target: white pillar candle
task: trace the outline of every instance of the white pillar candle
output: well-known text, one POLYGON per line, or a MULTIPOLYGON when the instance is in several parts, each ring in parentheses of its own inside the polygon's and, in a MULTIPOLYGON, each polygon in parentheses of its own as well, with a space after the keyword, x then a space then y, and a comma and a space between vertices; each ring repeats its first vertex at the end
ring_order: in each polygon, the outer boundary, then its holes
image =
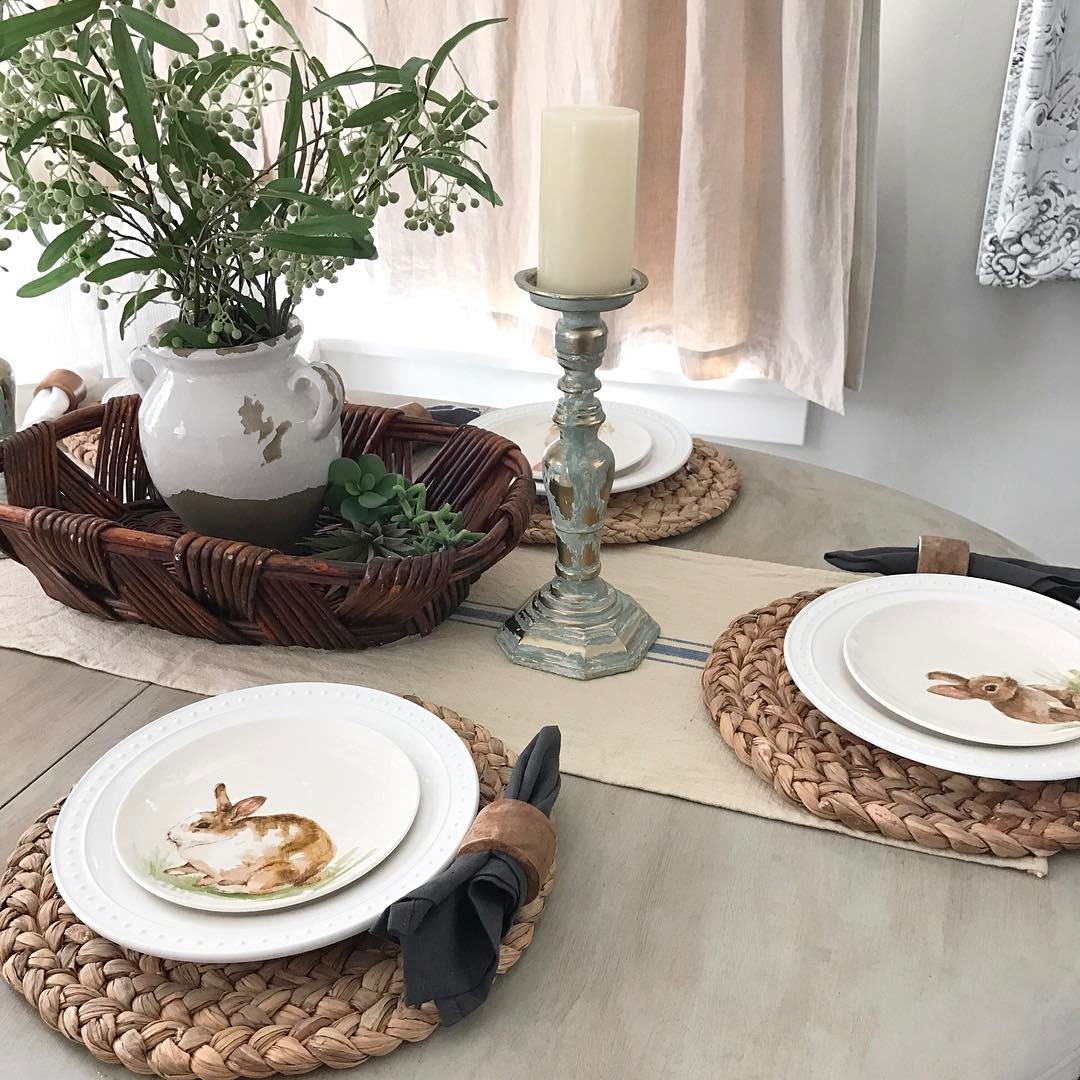
POLYGON ((570 106, 547 109, 542 113, 539 235, 538 286, 545 291, 578 296, 606 294, 629 286, 633 267, 639 119, 638 111, 616 106, 570 106))

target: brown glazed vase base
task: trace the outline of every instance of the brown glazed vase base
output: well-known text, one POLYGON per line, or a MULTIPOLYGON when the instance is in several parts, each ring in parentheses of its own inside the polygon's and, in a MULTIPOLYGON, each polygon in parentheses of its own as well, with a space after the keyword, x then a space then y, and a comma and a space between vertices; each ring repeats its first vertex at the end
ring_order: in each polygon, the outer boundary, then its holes
POLYGON ((188 529, 206 536, 236 540, 288 552, 304 537, 311 535, 323 501, 325 486, 319 486, 269 500, 237 499, 188 490, 162 497, 188 529))

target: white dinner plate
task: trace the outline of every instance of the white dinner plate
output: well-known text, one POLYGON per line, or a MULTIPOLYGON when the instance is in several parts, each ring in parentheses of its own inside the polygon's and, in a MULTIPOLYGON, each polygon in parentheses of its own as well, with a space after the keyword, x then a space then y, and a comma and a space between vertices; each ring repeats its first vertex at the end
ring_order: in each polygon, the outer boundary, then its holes
POLYGON ((112 748, 78 781, 59 814, 52 845, 52 870, 59 892, 78 918, 102 935, 125 947, 172 959, 210 963, 259 961, 322 947, 369 928, 389 905, 448 866, 475 816, 479 793, 478 777, 468 749, 448 725, 423 708, 399 697, 366 688, 331 683, 296 683, 252 688, 197 702, 149 724, 112 748), (160 744, 164 753, 189 740, 191 728, 210 733, 255 715, 283 712, 295 716, 298 732, 312 716, 337 716, 386 736, 406 754, 420 778, 420 804, 413 825, 397 848, 372 871, 338 892, 290 909, 247 913, 197 911, 168 902, 140 887, 120 865, 111 836, 117 809, 141 769, 141 757, 148 747, 160 744))
POLYGON ((338 712, 298 717, 296 708, 286 699, 263 710, 243 713, 207 731, 199 725, 186 729, 187 739, 166 749, 160 742, 149 746, 140 759, 141 770, 117 809, 113 834, 117 857, 135 882, 161 898, 198 910, 244 912, 288 907, 314 900, 345 886, 372 870, 397 847, 413 822, 419 803, 419 779, 411 760, 390 739, 338 712))
MULTIPOLYGON (((483 428, 497 433, 517 444, 532 465, 534 478, 539 479, 542 471, 542 460, 547 446, 558 438, 559 432, 552 419, 554 407, 551 403, 542 402, 483 413, 483 428)), ((639 464, 651 452, 652 438, 647 429, 634 420, 619 413, 606 411, 606 419, 599 432, 600 437, 611 449, 615 459, 615 471, 617 476, 639 464)))
MULTIPOLYGON (((883 707, 861 688, 849 671, 843 655, 843 643, 848 630, 858 619, 879 607, 883 596, 924 596, 929 584, 939 595, 999 597, 1017 590, 1007 585, 963 577, 916 574, 874 578, 842 586, 809 603, 791 622, 784 639, 785 663, 795 684, 819 710, 853 735, 917 762, 978 776, 1011 780, 1061 780, 1080 776, 1080 741, 1035 747, 1007 747, 979 745, 955 739, 915 726, 883 707)), ((1024 592, 1049 618, 1062 620, 1062 625, 1080 626, 1080 612, 1055 600, 1024 592)))
MULTIPOLYGON (((642 488, 666 478, 682 468, 690 456, 693 448, 692 438, 685 426, 666 414, 645 407, 614 402, 604 404, 605 414, 617 422, 624 420, 634 421, 647 431, 651 439, 651 447, 644 459, 631 468, 615 476, 612 493, 642 488)), ((484 413, 473 422, 475 426, 491 430, 489 418, 512 410, 499 410, 494 413, 484 413)), ((517 408, 543 409, 549 420, 554 408, 553 402, 517 408)), ((537 490, 542 493, 540 484, 537 490)))
POLYGON ((844 640, 844 656, 854 678, 873 698, 910 722, 955 738, 998 746, 1038 746, 1080 738, 1080 711, 1074 709, 1068 681, 1080 670, 1080 638, 1074 630, 1048 619, 1026 601, 1032 593, 1014 588, 1001 597, 957 595, 944 596, 929 589, 927 597, 891 598, 852 625, 844 640))

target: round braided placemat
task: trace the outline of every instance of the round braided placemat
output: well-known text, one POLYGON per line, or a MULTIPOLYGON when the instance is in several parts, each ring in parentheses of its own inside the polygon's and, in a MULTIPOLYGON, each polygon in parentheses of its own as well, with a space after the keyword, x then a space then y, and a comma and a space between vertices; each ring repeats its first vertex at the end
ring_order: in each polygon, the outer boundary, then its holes
MULTIPOLYGON (((680 535, 724 513, 736 498, 741 485, 740 470, 724 450, 695 438, 691 455, 683 467, 671 476, 646 487, 613 495, 608 503, 602 536, 602 543, 623 544, 645 542, 680 535)), ((555 544, 555 537, 546 497, 538 497, 522 542, 536 544, 555 544)))
POLYGON ((735 619, 714 645, 703 674, 705 703, 722 736, 740 760, 785 798, 816 815, 855 829, 938 849, 1011 858, 1080 848, 1080 792, 1076 782, 1016 782, 973 777, 915 763, 857 739, 817 710, 795 686, 785 666, 782 640, 793 617, 822 591, 785 598, 735 619))
MULTIPOLYGON (((404 1043, 425 1040, 440 1025, 437 1009, 431 1002, 415 1009, 402 1002, 403 974, 398 947, 365 933, 318 951, 275 960, 242 964, 206 965, 164 960, 124 949, 98 936, 73 915, 55 889, 49 861, 51 835, 59 804, 46 811, 26 830, 0 878, 0 970, 5 981, 37 1008, 44 1022, 70 1040, 79 1041, 100 1061, 121 1064, 133 1072, 179 1080, 232 1080, 309 1072, 323 1065, 343 1069, 392 1052, 404 1043)), ((486 729, 447 709, 411 698, 448 723, 469 747, 479 775, 481 806, 502 794, 517 757, 486 729)), ((502 942, 498 972, 510 970, 530 943, 554 878, 550 874, 536 900, 520 909, 502 942)))

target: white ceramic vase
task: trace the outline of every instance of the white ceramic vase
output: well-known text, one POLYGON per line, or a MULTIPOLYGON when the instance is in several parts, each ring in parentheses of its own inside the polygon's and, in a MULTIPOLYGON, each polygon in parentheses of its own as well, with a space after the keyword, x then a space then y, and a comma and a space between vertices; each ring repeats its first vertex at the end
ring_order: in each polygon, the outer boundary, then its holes
POLYGON ((204 534, 287 550, 311 530, 323 501, 329 464, 341 454, 340 416, 344 395, 340 375, 326 363, 308 363, 296 355, 303 327, 296 319, 283 336, 253 345, 212 349, 176 349, 166 346, 170 323, 152 333, 148 345, 135 349, 130 360, 131 379, 143 399, 139 413, 140 443, 151 478, 161 496, 188 528, 204 534))

